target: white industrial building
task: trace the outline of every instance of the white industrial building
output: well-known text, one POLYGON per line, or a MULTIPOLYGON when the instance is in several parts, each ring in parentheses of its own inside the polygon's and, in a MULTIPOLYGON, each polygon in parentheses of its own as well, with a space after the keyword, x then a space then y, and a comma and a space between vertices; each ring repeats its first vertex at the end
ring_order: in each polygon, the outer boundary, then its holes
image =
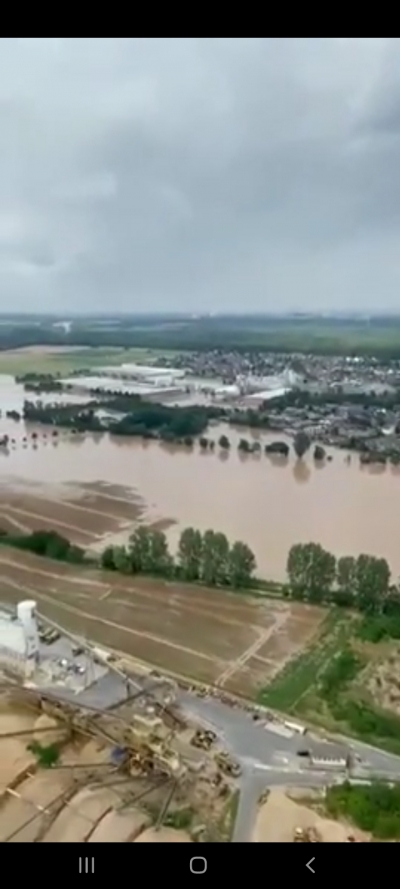
POLYGON ((125 363, 115 366, 98 368, 98 373, 102 376, 107 376, 114 379, 128 379, 145 381, 154 385, 170 384, 175 381, 180 380, 185 376, 185 370, 176 368, 165 368, 129 363, 125 363))
MULTIPOLYGON (((14 613, 5 606, 0 606, 0 671, 9 681, 30 689, 40 690, 49 699, 70 701, 97 709, 104 710, 126 699, 132 692, 145 687, 147 680, 145 675, 131 680, 119 670, 115 671, 109 665, 113 654, 101 648, 92 646, 83 639, 70 636, 53 624, 49 623, 37 614, 35 601, 28 600, 19 602, 14 613)), ((174 687, 161 676, 159 689, 155 693, 155 679, 148 680, 152 695, 165 706, 174 700, 174 687)))
POLYGON ((15 613, 0 608, 0 669, 23 681, 29 680, 30 684, 45 687, 63 687, 75 693, 79 693, 93 684, 107 672, 104 665, 97 663, 92 653, 82 648, 76 656, 74 643, 70 639, 58 632, 54 631, 54 637, 51 642, 44 638, 42 625, 38 620, 35 601, 26 600, 18 603, 15 613))
POLYGON ((36 615, 36 603, 30 600, 19 602, 15 616, 4 611, 0 613, 0 665, 18 673, 25 673, 34 672, 39 661, 40 653, 40 643, 36 615))
POLYGON ((97 375, 95 376, 76 377, 63 380, 63 384, 72 385, 81 390, 87 391, 100 389, 104 392, 116 392, 129 395, 138 395, 144 398, 151 396, 153 397, 159 395, 164 397, 178 395, 183 392, 183 386, 175 385, 168 379, 136 382, 132 380, 126 381, 121 378, 113 378, 97 375))

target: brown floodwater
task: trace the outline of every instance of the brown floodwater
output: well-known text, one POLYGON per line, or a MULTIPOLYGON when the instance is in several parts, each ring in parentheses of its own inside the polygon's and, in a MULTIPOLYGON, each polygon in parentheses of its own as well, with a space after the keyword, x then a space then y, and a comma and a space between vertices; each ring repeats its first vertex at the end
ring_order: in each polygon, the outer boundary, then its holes
MULTIPOLYGON (((33 428, 1 418, 0 435, 6 433, 16 440, 6 453, 0 449, 0 481, 16 478, 53 483, 73 481, 85 483, 102 480, 127 487, 144 499, 150 520, 165 518, 177 521, 167 532, 174 547, 181 528, 190 525, 203 530, 211 528, 225 532, 231 541, 239 539, 248 543, 256 555, 259 575, 278 580, 284 576, 287 553, 292 543, 317 541, 337 555, 371 553, 387 558, 395 575, 400 574, 400 467, 361 467, 357 455, 352 454, 349 462, 345 452, 328 449, 333 459, 322 466, 315 465, 310 452, 302 462, 290 457, 288 461, 272 460, 263 454, 244 456, 237 452, 236 446, 240 437, 258 438, 263 447, 267 441, 285 438, 279 434, 257 434, 245 429, 235 430, 221 426, 210 428, 208 436, 216 440, 225 431, 232 442, 232 452, 201 453, 197 444, 192 451, 134 439, 112 439, 108 436, 72 436, 63 432, 57 442, 53 442, 46 429, 40 429, 36 447, 30 438, 33 428), (22 440, 26 434, 29 440, 25 446, 22 440)), ((22 387, 16 386, 11 378, 0 378, 0 407, 2 411, 21 408, 24 396, 22 387)))

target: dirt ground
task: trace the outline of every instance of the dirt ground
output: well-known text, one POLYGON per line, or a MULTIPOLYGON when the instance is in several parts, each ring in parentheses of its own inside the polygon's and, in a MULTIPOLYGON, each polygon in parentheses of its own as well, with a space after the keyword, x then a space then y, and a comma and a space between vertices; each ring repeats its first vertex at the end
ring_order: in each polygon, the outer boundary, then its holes
POLYGON ((363 645, 359 647, 363 653, 368 652, 368 667, 357 677, 353 687, 355 692, 360 691, 362 697, 370 698, 381 708, 398 716, 400 715, 400 677, 399 664, 400 646, 397 641, 387 640, 378 644, 363 645))
POLYGON ((3 713, 0 717, 0 801, 7 786, 11 786, 18 780, 21 775, 25 774, 34 761, 32 754, 27 749, 27 740, 25 736, 19 737, 1 737, 1 735, 14 731, 26 730, 32 728, 35 720, 28 717, 26 718, 18 714, 14 717, 3 719, 3 713))
POLYGON ((163 828, 157 831, 153 828, 149 828, 149 829, 140 834, 135 841, 138 842, 191 842, 190 836, 183 831, 181 831, 171 828, 163 828))
MULTIPOLYGON (((190 842, 191 838, 187 831, 173 829, 159 822, 160 813, 168 811, 171 816, 184 810, 193 812, 194 825, 213 823, 219 825, 227 800, 226 794, 212 785, 205 773, 180 781, 171 799, 171 784, 159 775, 116 773, 111 757, 112 745, 100 735, 88 739, 79 727, 71 738, 61 742, 60 759, 55 768, 43 769, 35 756, 27 752, 27 747, 44 720, 54 726, 55 718, 43 713, 33 699, 20 700, 20 692, 10 688, 0 694, 0 760, 3 771, 0 792, 0 842, 190 842)), ((128 719, 130 709, 126 703, 119 716, 128 719)), ((49 739, 46 733, 39 737, 49 739)))
POLYGON ((321 836, 322 842, 347 842, 350 834, 358 841, 365 841, 369 838, 357 829, 322 816, 304 804, 289 798, 283 790, 272 790, 266 802, 259 810, 252 841, 257 842, 292 842, 296 828, 308 829, 315 828, 321 836))
POLYGON ((325 612, 295 604, 240 596, 236 594, 146 578, 134 578, 59 564, 5 547, 0 548, 0 600, 15 604, 26 595, 37 601, 39 611, 71 632, 86 636, 109 648, 175 674, 218 685, 228 690, 250 696, 284 665, 287 659, 303 646, 317 630, 325 612))

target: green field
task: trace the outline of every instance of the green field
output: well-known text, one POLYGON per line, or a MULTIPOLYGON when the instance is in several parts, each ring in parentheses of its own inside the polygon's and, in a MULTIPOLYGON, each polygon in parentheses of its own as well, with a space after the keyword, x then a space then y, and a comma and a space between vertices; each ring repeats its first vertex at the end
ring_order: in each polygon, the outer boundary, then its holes
POLYGON ((121 349, 88 348, 78 351, 50 352, 45 350, 23 351, 0 351, 0 374, 21 375, 28 373, 35 373, 67 375, 74 371, 85 369, 94 370, 99 367, 124 363, 136 363, 151 364, 155 359, 163 356, 170 357, 175 353, 167 351, 135 348, 121 349))
MULTIPOLYGON (((368 689, 366 679, 380 659, 387 656, 387 643, 370 647, 359 640, 359 619, 355 614, 352 619, 348 612, 333 611, 326 618, 319 639, 300 655, 294 659, 274 678, 270 684, 259 692, 258 700, 262 705, 299 718, 312 725, 320 725, 332 733, 340 733, 355 737, 369 744, 400 754, 400 716, 379 704, 376 697, 368 689)), ((397 662, 397 656, 393 650, 393 660, 397 662)))

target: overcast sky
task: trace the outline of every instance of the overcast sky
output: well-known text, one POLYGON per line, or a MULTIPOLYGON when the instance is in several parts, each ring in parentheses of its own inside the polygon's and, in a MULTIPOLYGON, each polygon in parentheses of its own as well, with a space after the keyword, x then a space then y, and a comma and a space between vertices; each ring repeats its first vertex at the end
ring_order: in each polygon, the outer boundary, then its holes
POLYGON ((219 39, 0 39, 0 311, 185 311, 400 310, 400 41, 393 39, 219 39))

